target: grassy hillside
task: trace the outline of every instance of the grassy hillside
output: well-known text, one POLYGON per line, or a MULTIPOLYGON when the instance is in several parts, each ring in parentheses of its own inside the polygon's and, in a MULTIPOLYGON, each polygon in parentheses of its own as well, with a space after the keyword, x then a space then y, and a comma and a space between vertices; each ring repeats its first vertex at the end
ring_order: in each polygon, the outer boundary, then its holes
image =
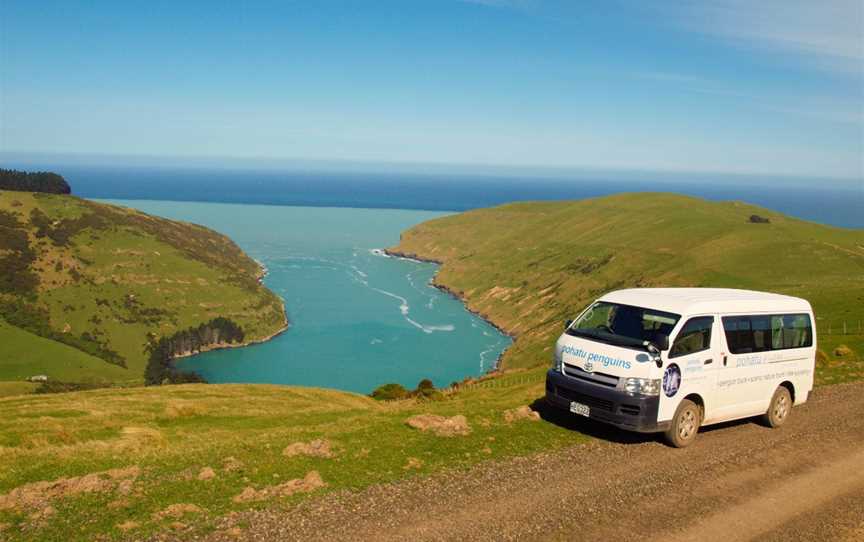
POLYGON ((100 381, 121 382, 129 378, 129 371, 116 365, 107 363, 103 360, 62 343, 38 336, 6 323, 0 319, 0 348, 2 352, 0 380, 15 381, 22 381, 33 375, 49 375, 53 378, 64 382, 100 381))
MULTIPOLYGON (((758 289, 799 296, 810 300, 816 312, 821 347, 831 358, 834 348, 842 342, 857 349, 861 347, 864 311, 864 231, 836 228, 794 219, 769 210, 737 202, 715 202, 672 194, 627 194, 573 202, 519 203, 468 212, 423 223, 405 232, 394 250, 444 262, 435 282, 463 296, 469 306, 519 337, 503 359, 504 367, 529 367, 547 364, 555 337, 560 333, 562 323, 604 292, 625 287, 704 286, 758 289), (750 215, 768 218, 771 223, 750 223, 750 215), (838 335, 845 321, 848 335, 838 335)), ((831 362, 845 363, 849 356, 831 362)))
POLYGON ((134 210, 92 202, 69 196, 0 191, 0 381, 18 380, 29 375, 45 374, 56 380, 136 383, 142 381, 148 341, 221 317, 228 318, 242 326, 249 341, 271 336, 285 325, 284 310, 278 298, 259 283, 260 267, 227 237, 200 226, 153 217, 134 210))
POLYGON ((542 383, 512 379, 495 383, 507 389, 477 387, 446 400, 430 403, 410 401, 380 403, 359 395, 319 389, 253 385, 191 385, 105 390, 0 399, 0 527, 0 540, 42 540, 147 539, 154 531, 180 529, 181 538, 191 538, 194 531, 209 528, 217 518, 236 510, 291 504, 305 495, 274 496, 255 502, 234 501, 248 487, 261 491, 318 470, 328 491, 357 488, 449 467, 467 466, 486 459, 555 449, 587 439, 584 435, 553 424, 527 420, 507 421, 503 411, 535 400, 542 383), (465 415, 471 428, 469 435, 447 438, 409 428, 404 421, 421 412, 450 416, 465 415), (319 438, 328 439, 333 457, 285 456, 282 451, 291 444, 319 438), (199 510, 175 517, 162 512, 175 505, 194 505, 199 510), (74 477, 73 481, 58 481, 47 491, 38 483, 74 477), (93 491, 77 491, 86 484, 93 491))

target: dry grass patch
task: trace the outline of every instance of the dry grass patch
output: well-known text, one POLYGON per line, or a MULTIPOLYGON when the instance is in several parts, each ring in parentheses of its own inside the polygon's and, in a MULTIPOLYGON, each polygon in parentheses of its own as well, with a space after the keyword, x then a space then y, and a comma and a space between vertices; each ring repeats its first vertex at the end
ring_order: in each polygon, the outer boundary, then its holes
POLYGON ((310 471, 304 478, 290 480, 282 484, 265 487, 257 490, 250 486, 246 487, 242 492, 233 498, 234 503, 244 503, 261 501, 276 497, 287 497, 299 493, 305 493, 313 491, 327 486, 317 471, 310 471))
POLYGON ((308 443, 302 442, 296 442, 289 445, 283 450, 282 455, 286 457, 292 457, 300 455, 322 458, 331 458, 336 456, 335 452, 330 441, 323 439, 316 439, 308 443))
POLYGON ((165 417, 173 419, 180 418, 199 416, 203 415, 207 413, 207 409, 205 406, 195 402, 182 400, 172 400, 167 403, 164 412, 165 417))
POLYGON ((195 504, 187 503, 176 503, 178 504, 173 504, 158 512, 152 514, 152 519, 159 521, 165 519, 179 519, 188 514, 200 514, 205 512, 205 510, 195 504))
POLYGON ((128 520, 124 522, 117 525, 118 529, 124 532, 131 531, 141 526, 138 522, 128 520))
POLYGON ((121 431, 121 439, 112 445, 119 451, 132 452, 138 452, 150 448, 161 448, 166 445, 166 441, 162 432, 158 429, 151 427, 124 427, 121 431))

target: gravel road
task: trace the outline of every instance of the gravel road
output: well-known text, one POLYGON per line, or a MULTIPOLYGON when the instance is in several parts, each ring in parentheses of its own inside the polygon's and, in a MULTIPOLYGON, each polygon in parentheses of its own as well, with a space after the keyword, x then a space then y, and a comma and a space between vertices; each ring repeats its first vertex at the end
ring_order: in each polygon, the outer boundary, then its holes
POLYGON ((558 452, 483 464, 468 470, 374 487, 358 493, 338 493, 311 500, 289 510, 251 512, 229 520, 210 539, 214 541, 263 540, 589 540, 739 541, 864 540, 864 383, 818 388, 807 404, 794 409, 787 425, 773 431, 749 420, 703 429, 694 445, 682 450, 668 448, 657 438, 628 434, 584 420, 566 420, 544 413, 553 419, 599 437, 596 441, 558 452), (248 527, 241 531, 227 529, 239 519, 248 527))

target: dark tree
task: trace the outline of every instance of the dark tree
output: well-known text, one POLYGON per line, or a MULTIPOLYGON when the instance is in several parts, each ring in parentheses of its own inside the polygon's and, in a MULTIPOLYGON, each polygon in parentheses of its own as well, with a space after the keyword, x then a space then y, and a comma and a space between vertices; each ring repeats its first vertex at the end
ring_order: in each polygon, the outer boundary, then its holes
POLYGON ((0 168, 0 190, 5 190, 48 193, 59 194, 70 194, 71 190, 70 186, 62 176, 52 172, 26 172, 17 170, 0 168))
POLYGON ((170 336, 161 338, 157 340, 151 338, 148 348, 150 354, 147 366, 145 370, 145 381, 147 385, 158 385, 164 382, 175 383, 204 382, 203 378, 195 373, 179 371, 173 366, 173 359, 178 356, 200 352, 204 348, 216 345, 222 345, 243 342, 245 334, 240 326, 226 318, 218 317, 196 327, 179 331, 170 336))

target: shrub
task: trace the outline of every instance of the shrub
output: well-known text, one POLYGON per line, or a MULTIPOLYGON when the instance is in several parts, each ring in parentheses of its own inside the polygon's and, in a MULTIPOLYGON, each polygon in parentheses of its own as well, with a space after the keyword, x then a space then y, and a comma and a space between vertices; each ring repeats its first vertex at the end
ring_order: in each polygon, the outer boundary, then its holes
POLYGON ((435 400, 443 398, 443 394, 435 388, 433 382, 429 379, 423 379, 418 384, 416 389, 411 394, 412 396, 423 399, 435 400))
POLYGON ((429 379, 422 379, 418 384, 416 389, 418 392, 422 392, 435 389, 433 382, 429 379))
POLYGON ((369 395, 374 399, 384 401, 397 400, 404 399, 410 396, 408 392, 402 385, 396 383, 388 383, 377 388, 369 395))

